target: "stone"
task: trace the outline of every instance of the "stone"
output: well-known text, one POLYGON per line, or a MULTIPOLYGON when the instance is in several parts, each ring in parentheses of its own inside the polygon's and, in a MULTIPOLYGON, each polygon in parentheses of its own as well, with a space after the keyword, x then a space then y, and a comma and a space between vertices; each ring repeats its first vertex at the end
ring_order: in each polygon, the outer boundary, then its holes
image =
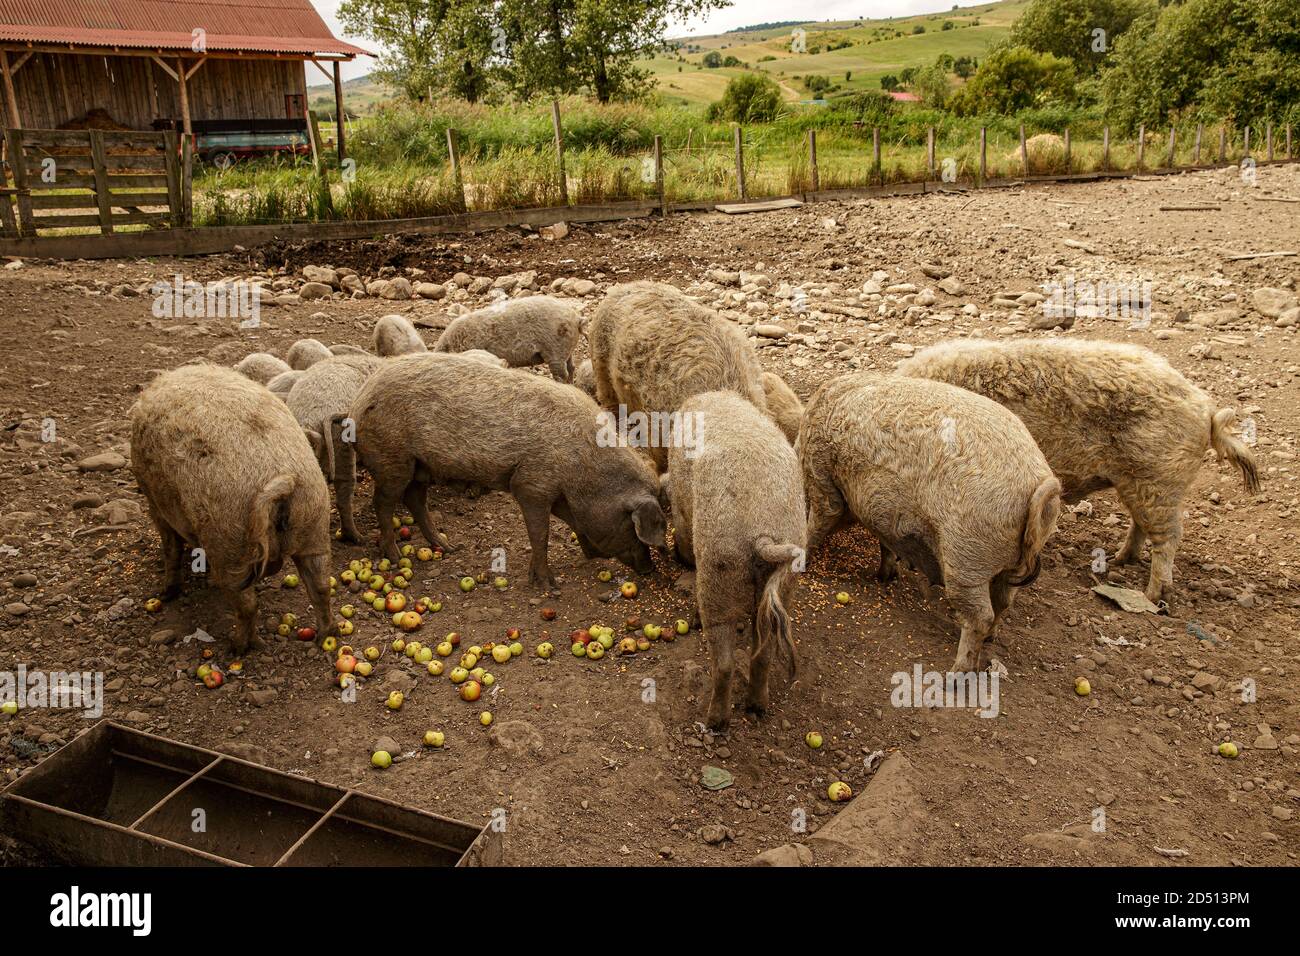
POLYGON ((329 298, 333 291, 332 286, 319 282, 307 282, 302 285, 298 291, 300 299, 304 301, 309 301, 329 298))
POLYGON ((750 865, 766 867, 798 867, 811 866, 813 862, 813 853, 810 847, 801 843, 783 845, 763 852, 754 857, 750 865))
POLYGON ((1264 287, 1256 290, 1252 293, 1251 300, 1253 306, 1258 312, 1266 317, 1275 319, 1300 305, 1294 292, 1282 289, 1264 287))
POLYGON ((313 265, 303 266, 302 275, 307 282, 321 284, 334 288, 340 286, 340 278, 335 269, 313 265))
POLYGON ((544 748, 544 739, 541 733, 529 722, 522 720, 510 720, 494 724, 488 735, 489 743, 516 757, 540 754, 544 748))
POLYGON ((121 454, 110 450, 83 459, 77 463, 77 468, 83 472, 111 472, 126 466, 127 461, 121 454))
POLYGON ((428 282, 419 282, 414 285, 413 291, 416 297, 423 299, 429 299, 433 300, 445 298, 446 293, 446 289, 444 285, 438 283, 428 282))
POLYGON ((718 845, 726 841, 734 838, 734 834, 731 829, 721 824, 708 824, 700 828, 699 834, 701 838, 706 844, 713 845, 718 845))
POLYGON ((256 706, 261 707, 268 705, 274 701, 279 693, 273 688, 265 688, 248 692, 246 696, 250 702, 256 706))

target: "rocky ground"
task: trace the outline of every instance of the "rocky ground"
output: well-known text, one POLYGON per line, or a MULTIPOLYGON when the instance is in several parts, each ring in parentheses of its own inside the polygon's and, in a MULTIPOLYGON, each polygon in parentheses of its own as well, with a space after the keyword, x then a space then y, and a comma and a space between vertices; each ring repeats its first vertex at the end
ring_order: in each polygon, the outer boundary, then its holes
MULTIPOLYGON (((1231 260, 1232 255, 1300 250, 1300 167, 1263 167, 1252 185, 1232 170, 1098 183, 830 203, 756 216, 698 215, 467 237, 282 245, 201 260, 10 263, 0 276, 1 356, 10 386, 0 398, 0 651, 5 667, 103 672, 108 718, 474 822, 503 809, 508 863, 737 864, 754 859, 912 864, 1293 864, 1300 849, 1300 660, 1297 647, 1296 428, 1300 406, 1296 332, 1300 256, 1231 260), (433 495, 462 549, 442 562, 418 563, 412 590, 445 602, 421 634, 490 641, 519 626, 528 651, 500 668, 486 703, 463 704, 448 683, 388 650, 352 704, 342 701, 323 652, 273 633, 280 615, 307 611, 304 593, 268 580, 260 591, 266 643, 230 672, 228 608, 197 586, 155 615, 144 604, 159 591, 158 544, 130 475, 127 409, 153 372, 202 357, 230 364, 253 350, 283 351, 298 337, 366 345, 376 317, 398 311, 433 335, 457 313, 500 296, 551 290, 590 311, 608 285, 635 277, 671 281, 750 330, 762 361, 807 398, 825 378, 850 369, 888 369, 918 348, 954 336, 1019 337, 1052 335, 1134 342, 1156 350, 1248 424, 1265 485, 1255 498, 1211 455, 1191 492, 1169 614, 1126 613, 1089 590, 1099 579, 1142 587, 1147 565, 1093 573, 1093 549, 1118 547, 1125 521, 1115 496, 1103 493, 1065 515, 1040 578, 1015 604, 994 649, 1006 668, 996 720, 963 709, 891 707, 891 674, 947 667, 958 637, 941 595, 909 572, 886 589, 874 582, 875 545, 861 529, 838 534, 801 577, 793 612, 800 670, 765 721, 737 717, 725 738, 703 731, 709 657, 697 632, 632 656, 580 661, 565 650, 572 628, 689 616, 680 568, 663 560, 632 601, 614 596, 628 569, 584 558, 557 521, 550 553, 562 590, 542 596, 525 587, 526 534, 509 497, 433 495), (205 283, 254 278, 268 285, 257 329, 219 318, 157 316, 152 284, 178 276, 205 283), (1048 317, 1039 304, 1047 282, 1150 286, 1150 321, 1102 316, 1083 307, 1048 317), (230 676, 216 691, 195 680, 201 628, 218 637, 214 659, 230 676), (455 579, 487 570, 497 547, 506 553, 508 588, 460 592, 455 579), (389 770, 371 769, 371 748, 385 736, 401 757, 389 770), (839 817, 825 790, 837 779, 859 794, 839 817), (549 663, 532 656, 545 630, 561 649, 549 663), (447 733, 441 751, 419 745, 427 728, 447 733), (407 695, 399 712, 382 705, 393 688, 407 695), (1215 752, 1227 740, 1241 748, 1235 760, 1215 752), (811 729, 825 737, 818 751, 803 742, 811 729)), ((65 710, 23 710, 0 718, 0 764, 11 781, 89 724, 65 710)), ((386 620, 365 612, 352 644, 387 647, 395 634, 386 620)), ((363 482, 357 508, 364 533, 375 531, 363 482)), ((369 549, 336 546, 338 571, 369 549)), ((9 862, 28 859, 10 843, 9 862)))

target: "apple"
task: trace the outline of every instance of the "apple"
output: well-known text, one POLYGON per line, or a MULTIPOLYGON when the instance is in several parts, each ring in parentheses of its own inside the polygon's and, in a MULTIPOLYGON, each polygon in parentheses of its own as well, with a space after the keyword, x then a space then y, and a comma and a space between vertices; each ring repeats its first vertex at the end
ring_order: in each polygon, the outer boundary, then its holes
POLYGON ((424 734, 423 743, 427 746, 436 748, 442 747, 445 741, 445 735, 442 731, 430 730, 424 734))
POLYGON ((409 583, 408 579, 403 575, 400 574, 395 576, 392 582, 393 588, 399 590, 405 589, 409 583))
POLYGON ((432 649, 426 646, 422 646, 415 656, 414 659, 417 664, 427 664, 432 661, 434 657, 434 653, 432 649))
POLYGON ((291 628, 295 628, 297 624, 297 618, 295 614, 291 613, 285 613, 281 619, 281 623, 291 628))
POLYGON ((648 623, 643 628, 643 635, 650 640, 658 640, 662 633, 662 629, 659 625, 648 623))
POLYGON ((1239 753, 1239 749, 1235 742, 1222 742, 1217 749, 1218 754, 1223 757, 1230 759, 1235 759, 1239 753))
POLYGON ((404 652, 406 645, 406 641, 400 637, 393 640, 392 644, 390 645, 392 650, 399 653, 404 652))
POLYGON ((453 652, 454 648, 452 644, 446 640, 438 644, 435 649, 436 654, 441 657, 448 657, 453 652))
POLYGON ((363 655, 367 661, 373 662, 379 659, 381 652, 377 646, 372 645, 365 648, 363 655))
POLYGON ((362 593, 361 598, 363 602, 369 606, 373 606, 374 601, 379 597, 378 592, 368 589, 362 593))
POLYGON ((452 668, 449 674, 449 679, 456 684, 460 684, 466 681, 469 677, 469 673, 467 669, 463 667, 457 666, 452 668))
POLYGON ((483 711, 479 717, 479 721, 482 726, 489 726, 493 721, 493 715, 487 711, 483 711))
POLYGON ((512 658, 519 656, 524 652, 524 647, 521 642, 515 641, 508 645, 508 650, 512 658))
POLYGON ((586 657, 586 645, 579 642, 574 642, 571 646, 571 651, 574 656, 579 657, 586 657))
POLYGON ((291 630, 289 626, 285 624, 280 624, 277 628, 277 632, 280 636, 285 637, 290 636, 291 630))
POLYGON ((459 647, 461 640, 461 638, 458 632, 449 632, 444 639, 454 647, 459 647))
POLYGON ((392 567, 391 562, 387 557, 381 559, 378 565, 378 569, 381 571, 387 571, 392 567))
POLYGON ((484 651, 482 647, 478 645, 471 645, 468 649, 467 653, 474 655, 477 658, 483 656, 484 651))
POLYGON ((373 671, 373 666, 370 662, 362 660, 357 662, 355 666, 355 673, 363 677, 369 677, 373 671))
POLYGON ((546 607, 541 609, 540 615, 543 620, 552 621, 556 619, 557 613, 553 608, 546 607))
POLYGON ((443 608, 443 603, 440 601, 436 601, 429 604, 429 610, 435 613, 440 612, 443 608))
POLYGON ((224 677, 220 670, 212 669, 209 674, 203 678, 203 683, 210 689, 215 689, 221 686, 224 682, 224 677))
POLYGON ((606 569, 602 569, 596 575, 598 580, 602 582, 608 582, 612 580, 612 573, 606 569))
POLYGON ((344 637, 351 636, 355 631, 355 626, 352 621, 344 620, 338 623, 339 634, 344 637))
POLYGON ((636 639, 629 637, 625 637, 619 642, 618 647, 620 651, 625 654, 635 653, 638 649, 636 639))
POLYGON ((481 684, 485 687, 491 687, 495 682, 495 677, 489 672, 483 672, 480 678, 478 678, 481 684))
POLYGON ((629 599, 635 598, 638 592, 638 588, 635 582, 627 581, 620 586, 620 592, 623 597, 629 599))
POLYGON ((212 671, 213 669, 211 665, 205 663, 198 666, 196 670, 196 676, 201 680, 205 679, 212 671))
POLYGON ((18 704, 16 700, 7 700, 0 704, 0 713, 10 716, 12 716, 18 712, 18 704))
POLYGON ((586 656, 590 659, 597 660, 604 657, 605 649, 598 639, 586 645, 586 656))
POLYGON ((405 595, 395 591, 389 593, 385 599, 385 605, 384 609, 389 613, 401 612, 405 609, 407 602, 405 595))
POLYGON ((852 597, 846 592, 842 591, 835 594, 835 599, 836 603, 842 606, 846 606, 852 602, 852 597))
POLYGON ((607 629, 602 629, 596 639, 596 643, 605 650, 611 649, 615 645, 615 640, 611 631, 607 629))
POLYGON ((683 619, 675 620, 674 629, 677 635, 686 635, 689 631, 689 623, 683 619))
POLYGON ((398 537, 404 541, 409 541, 412 536, 411 528, 403 526, 398 529, 398 537))
POLYGON ((200 652, 200 657, 204 660, 210 660, 214 655, 213 649, 205 647, 200 652))
POLYGON ((502 664, 510 660, 513 655, 509 646, 504 644, 499 644, 492 648, 492 659, 498 663, 502 664))
POLYGON ((849 800, 852 796, 852 791, 848 784, 840 781, 835 781, 830 784, 827 791, 829 799, 834 802, 841 802, 849 800))
POLYGON ((412 641, 407 643, 404 653, 410 658, 414 659, 423 646, 420 641, 412 641))
POLYGON ((1075 693, 1080 696, 1086 696, 1090 694, 1091 690, 1090 682, 1085 677, 1077 677, 1074 686, 1075 693))
MULTIPOLYGON (((412 548, 404 548, 403 551, 404 556, 398 561, 398 567, 402 569, 409 569, 414 566, 409 556, 415 550, 412 548)), ((404 570, 405 576, 410 576, 409 570, 404 570)))
POLYGON ((422 626, 423 620, 418 612, 412 611, 399 612, 395 619, 398 627, 403 631, 410 632, 417 630, 422 626))
POLYGON ((552 644, 548 642, 541 642, 536 648, 536 653, 537 657, 546 660, 551 658, 555 649, 552 644))
POLYGON ((459 665, 470 671, 478 665, 479 656, 471 652, 462 655, 459 665))
POLYGON ((282 581, 282 586, 286 588, 296 588, 299 583, 299 579, 298 575, 290 573, 285 575, 282 581))
POLYGON ((625 619, 624 626, 627 631, 634 631, 639 630, 642 626, 642 622, 638 616, 630 616, 625 619))
POLYGON ((433 550, 427 547, 421 547, 416 552, 416 558, 424 563, 433 559, 433 550))
POLYGON ((651 646, 651 641, 643 636, 636 639, 636 644, 637 650, 643 652, 649 650, 651 646))
POLYGON ((443 661, 434 659, 427 662, 427 672, 433 676, 441 676, 445 666, 443 661))
POLYGON ((520 640, 522 633, 520 629, 516 627, 508 628, 505 635, 507 640, 512 642, 520 640))
POLYGON ((459 586, 462 591, 467 593, 471 591, 476 587, 476 583, 473 577, 466 576, 459 579, 459 586))
POLYGON ((498 576, 493 579, 493 586, 498 590, 505 590, 508 586, 508 579, 503 576, 498 576))
POLYGON ((482 685, 476 680, 467 680, 461 684, 459 692, 460 696, 464 701, 471 702, 477 700, 481 695, 482 685))
POLYGON ((475 577, 476 584, 487 584, 489 581, 489 577, 486 571, 481 571, 475 577))
POLYGON ((376 596, 372 602, 373 609, 380 612, 386 612, 386 601, 384 597, 380 596, 376 596))
POLYGON ((242 661, 237 660, 231 661, 227 668, 230 673, 241 673, 243 669, 242 661))
POLYGON ((341 572, 339 576, 340 580, 347 584, 349 584, 356 580, 356 572, 350 568, 341 572))
POLYGON ((395 711, 400 709, 404 702, 404 695, 399 691, 392 691, 384 703, 391 710, 395 711))
POLYGON ((163 603, 159 598, 150 598, 145 601, 144 605, 145 611, 152 614, 157 613, 162 609, 163 603))
POLYGON ((328 653, 334 653, 337 649, 338 646, 337 639, 331 636, 327 636, 321 643, 321 649, 328 653))
POLYGON ((379 769, 386 769, 390 767, 392 763, 392 757, 387 751, 377 751, 372 754, 371 762, 373 766, 379 769))
POLYGON ((808 746, 813 749, 820 749, 823 744, 823 737, 818 731, 809 731, 805 737, 805 741, 808 746))
POLYGON ((343 655, 336 659, 334 666, 339 673, 351 673, 356 669, 358 662, 354 656, 350 655, 343 655))
POLYGON ((572 643, 580 643, 585 645, 589 643, 592 638, 591 634, 587 629, 572 631, 570 637, 572 643))
POLYGON ((298 629, 296 635, 299 640, 308 641, 314 640, 316 636, 316 632, 315 628, 309 626, 305 626, 298 629))

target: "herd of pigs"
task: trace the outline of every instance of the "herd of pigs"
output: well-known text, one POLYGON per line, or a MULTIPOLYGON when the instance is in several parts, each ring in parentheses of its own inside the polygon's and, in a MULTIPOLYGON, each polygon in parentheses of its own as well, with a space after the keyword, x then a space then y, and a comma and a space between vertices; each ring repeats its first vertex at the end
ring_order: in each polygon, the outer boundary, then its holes
POLYGON ((1132 518, 1116 563, 1135 561, 1151 541, 1148 599, 1158 603, 1170 591, 1184 495, 1210 449, 1238 469, 1249 492, 1259 487, 1251 450, 1227 431, 1234 418, 1153 352, 1125 344, 1054 339, 947 342, 919 352, 891 374, 855 373, 825 381, 805 406, 781 379, 763 369, 740 328, 667 284, 636 282, 612 288, 588 321, 562 300, 539 296, 508 300, 455 319, 430 350, 403 316, 385 315, 375 326, 372 351, 302 339, 281 358, 256 352, 231 369, 199 362, 154 378, 132 409, 132 466, 162 540, 166 599, 179 594, 186 547, 205 549, 211 583, 229 592, 237 616, 234 649, 242 655, 253 637, 256 583, 292 558, 308 591, 322 637, 336 633, 329 600, 331 482, 345 540, 359 541, 351 507, 358 459, 373 478, 375 515, 385 556, 398 559, 393 510, 402 502, 431 544, 453 550, 426 510, 430 485, 474 485, 512 493, 522 512, 531 547, 530 585, 555 587, 546 557, 551 515, 569 525, 586 557, 614 557, 642 573, 652 570, 651 549, 666 549, 669 514, 676 557, 696 570, 695 606, 714 661, 709 725, 727 726, 736 637, 747 634, 751 651, 746 707, 760 713, 769 706, 769 675, 774 647, 794 659, 788 606, 797 569, 850 518, 867 527, 880 542, 879 581, 894 578, 899 557, 943 586, 961 629, 955 672, 984 667, 983 648, 1019 589, 1033 582, 1063 502, 1113 487, 1132 518), (597 440, 603 409, 699 423, 694 442, 662 440, 653 447, 597 440), (591 358, 575 369, 572 355, 585 335, 591 358))

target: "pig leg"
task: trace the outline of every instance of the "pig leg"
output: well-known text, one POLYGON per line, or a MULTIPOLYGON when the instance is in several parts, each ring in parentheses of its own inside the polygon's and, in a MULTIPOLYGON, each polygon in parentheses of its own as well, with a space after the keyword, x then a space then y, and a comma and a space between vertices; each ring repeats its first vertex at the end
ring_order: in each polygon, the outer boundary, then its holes
POLYGON ((455 551, 448 543, 445 533, 434 531, 427 505, 429 483, 416 478, 408 485, 403 494, 403 502, 414 518, 423 535, 430 544, 439 547, 447 554, 455 551))
POLYGON ((734 665, 734 649, 737 626, 728 622, 705 624, 704 633, 712 651, 712 691, 707 720, 709 727, 719 731, 725 730, 729 722, 731 706, 731 687, 734 665))
POLYGON ((563 357, 558 358, 552 358, 547 361, 548 367, 555 381, 571 382, 572 378, 572 365, 571 361, 567 362, 563 357))
POLYGON ((608 363, 600 360, 593 354, 592 358, 593 372, 597 404, 603 408, 612 409, 616 407, 618 400, 610 373, 608 363))
POLYGON ((551 503, 538 501, 535 497, 522 496, 514 489, 515 498, 521 508, 532 551, 529 569, 530 586, 541 589, 558 589, 558 585, 549 568, 548 559, 548 542, 550 526, 551 503))
POLYGON ((695 557, 693 547, 693 539, 690 521, 679 515, 678 520, 674 527, 674 550, 679 560, 688 567, 695 567, 695 557))
POLYGON ((162 521, 156 521, 161 539, 164 565, 164 583, 163 600, 171 600, 181 594, 184 569, 184 545, 180 536, 162 521))
POLYGON ((373 502, 380 535, 380 551, 394 563, 400 560, 400 554, 396 544, 396 533, 392 521, 397 501, 405 489, 405 481, 400 488, 387 481, 383 482, 376 476, 373 502))
POLYGON ((351 468, 340 466, 334 482, 334 487, 337 509, 339 514, 343 540, 355 544, 361 540, 354 518, 353 509, 353 499, 356 481, 355 466, 351 468))
POLYGON ((237 657, 245 654, 253 642, 257 604, 256 591, 250 586, 232 593, 232 601, 236 616, 235 630, 232 639, 233 652, 237 657))
POLYGON ((338 626, 331 621, 329 592, 328 555, 311 555, 309 556, 294 556, 294 563, 305 586, 315 614, 318 640, 322 640, 327 636, 337 636, 338 626))
POLYGON ((572 530, 585 558, 591 560, 603 557, 594 547, 589 540, 579 529, 571 509, 564 498, 560 498, 552 507, 551 512, 572 530))
POLYGON ((844 498, 830 479, 805 473, 805 478, 808 507, 808 527, 807 550, 810 554, 817 547, 845 521, 847 508, 844 498))
POLYGON ((993 629, 995 622, 995 615, 992 605, 989 585, 963 586, 953 584, 947 587, 947 595, 961 627, 961 633, 957 655, 951 671, 960 673, 980 671, 983 646, 993 629))
POLYGON ((896 554, 881 540, 880 545, 880 560, 877 577, 882 584, 896 580, 898 576, 896 554))
POLYGON ((1113 564, 1120 565, 1139 560, 1146 539, 1146 535, 1136 518, 1132 518, 1125 543, 1112 559, 1113 564))
POLYGON ((1156 517, 1149 518, 1144 523, 1150 535, 1151 543, 1151 567, 1146 596, 1153 603, 1159 602, 1168 591, 1172 590, 1174 557, 1182 536, 1181 503, 1177 503, 1172 507, 1162 508, 1155 512, 1156 517))
POLYGON ((747 634, 751 641, 751 656, 746 704, 747 709, 759 716, 766 713, 770 705, 770 671, 773 649, 773 640, 766 641, 760 648, 755 626, 751 620, 745 627, 747 634))

